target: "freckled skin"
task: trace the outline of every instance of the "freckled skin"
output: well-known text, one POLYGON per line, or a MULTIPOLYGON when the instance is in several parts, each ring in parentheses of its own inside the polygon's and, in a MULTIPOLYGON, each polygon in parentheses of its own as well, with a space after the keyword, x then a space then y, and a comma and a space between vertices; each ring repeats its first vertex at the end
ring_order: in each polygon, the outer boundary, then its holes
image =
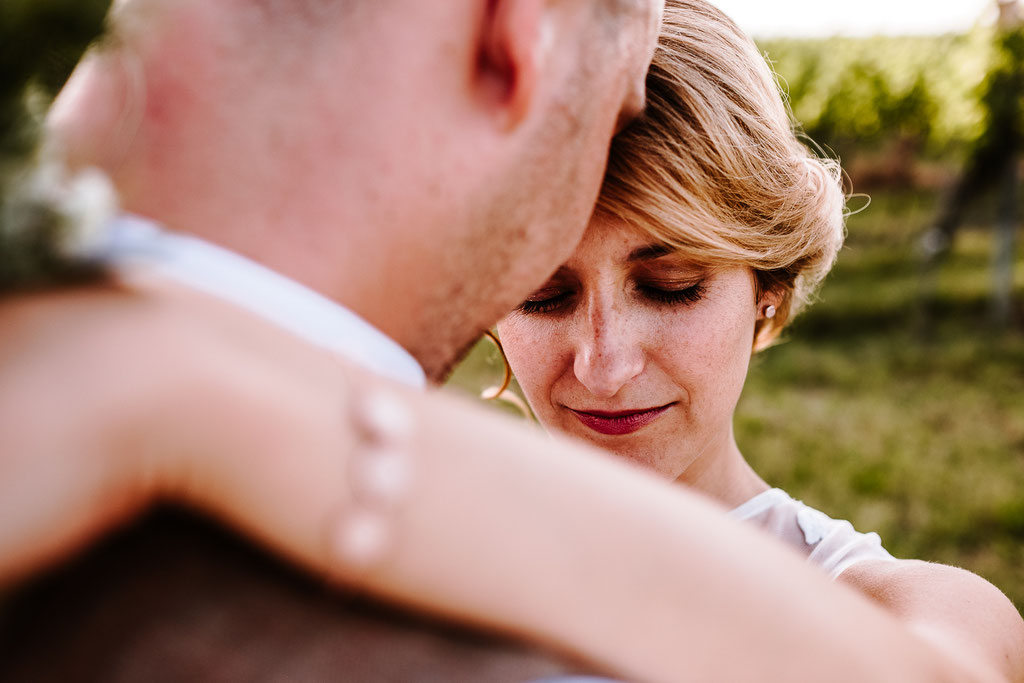
POLYGON ((746 377, 759 310, 752 272, 744 267, 700 268, 673 253, 637 260, 630 257, 651 243, 643 234, 613 219, 595 216, 577 250, 552 279, 498 326, 508 359, 539 421, 547 428, 576 436, 657 472, 661 476, 693 486, 726 503, 739 502, 767 487, 744 462, 732 434, 732 416, 746 377), (662 415, 633 434, 604 435, 584 425, 572 410, 619 412, 654 408, 670 405, 662 415), (650 288, 671 292, 690 289, 691 298, 667 301, 650 288))

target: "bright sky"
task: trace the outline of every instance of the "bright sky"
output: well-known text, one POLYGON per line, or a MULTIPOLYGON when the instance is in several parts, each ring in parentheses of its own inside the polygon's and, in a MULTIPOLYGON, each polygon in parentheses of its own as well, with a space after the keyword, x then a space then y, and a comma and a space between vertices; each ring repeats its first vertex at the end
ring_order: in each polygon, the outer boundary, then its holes
POLYGON ((749 34, 755 37, 852 35, 861 36, 881 33, 890 35, 931 34, 968 31, 982 16, 994 15, 995 0, 711 0, 728 14, 749 34))

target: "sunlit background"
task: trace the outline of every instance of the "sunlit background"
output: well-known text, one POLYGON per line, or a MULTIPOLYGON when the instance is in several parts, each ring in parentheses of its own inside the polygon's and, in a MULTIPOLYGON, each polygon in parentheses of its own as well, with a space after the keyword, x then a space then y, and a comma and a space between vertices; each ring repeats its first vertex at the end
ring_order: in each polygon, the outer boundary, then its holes
POLYGON ((978 21, 991 21, 996 12, 992 0, 953 0, 944 2, 931 0, 859 0, 855 2, 840 2, 816 0, 719 0, 715 4, 728 14, 749 34, 756 38, 781 37, 825 37, 835 35, 853 36, 890 35, 931 35, 968 32, 978 21))
MULTIPOLYGON (((784 342, 756 358, 736 418, 736 435, 747 458, 767 480, 835 516, 849 518, 862 530, 878 530, 893 553, 964 566, 989 578, 1024 607, 1024 279, 1020 224, 1023 213, 1020 162, 1009 142, 1024 129, 1024 32, 999 23, 995 0, 860 0, 851 3, 814 0, 720 0, 719 5, 752 35, 777 72, 782 89, 804 133, 823 152, 841 160, 854 194, 847 244, 816 305, 794 323, 784 342)), ((479 346, 455 376, 452 385, 476 393, 500 379, 501 363, 488 345, 479 346)))

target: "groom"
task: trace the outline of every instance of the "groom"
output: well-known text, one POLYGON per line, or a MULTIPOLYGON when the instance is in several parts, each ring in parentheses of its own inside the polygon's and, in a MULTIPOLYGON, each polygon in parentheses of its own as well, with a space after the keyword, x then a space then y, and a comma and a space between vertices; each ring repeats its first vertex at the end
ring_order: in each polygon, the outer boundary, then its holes
MULTIPOLYGON (((113 178, 125 211, 225 249, 288 280, 269 287, 265 308, 279 308, 273 296, 303 286, 366 321, 411 354, 432 382, 441 380, 462 351, 551 271, 579 239, 596 199, 611 133, 642 108, 645 69, 653 47, 656 14, 652 0, 465 0, 442 3, 358 0, 232 0, 214 3, 128 0, 117 5, 113 46, 86 60, 55 105, 52 130, 74 165, 98 165, 113 178)), ((375 336, 356 355, 377 355, 375 336)), ((214 257, 210 269, 225 268, 229 258, 214 257)), ((383 365, 407 366, 398 353, 383 365)))
MULTIPOLYGON (((144 262, 165 276, 214 295, 386 376, 413 384, 440 383, 464 350, 570 253, 585 227, 601 182, 610 137, 643 105, 643 79, 656 36, 658 2, 651 0, 463 0, 435 4, 408 0, 127 0, 115 3, 112 38, 82 63, 52 111, 53 134, 73 166, 98 165, 114 180, 126 213, 115 222, 104 256, 114 262, 144 262)), ((281 675, 333 670, 310 640, 326 632, 350 648, 348 656, 386 667, 387 646, 422 663, 448 641, 449 679, 456 681, 478 641, 441 636, 370 607, 356 606, 354 622, 340 625, 322 611, 323 596, 300 586, 289 572, 201 523, 171 515, 101 548, 71 569, 15 597, 4 636, 17 637, 6 666, 15 673, 62 675, 48 648, 78 648, 65 664, 103 672, 117 658, 122 675, 152 675, 153 661, 204 661, 223 679, 281 675), (125 629, 152 629, 146 617, 153 587, 169 587, 164 600, 192 606, 192 643, 165 637, 131 649, 125 646, 125 629), (366 635, 363 613, 385 625, 365 651, 352 650, 353 636, 366 635), (281 659, 287 651, 300 653, 290 671, 281 659), (235 651, 224 630, 245 641, 235 651)), ((557 671, 548 662, 521 671, 557 671)))

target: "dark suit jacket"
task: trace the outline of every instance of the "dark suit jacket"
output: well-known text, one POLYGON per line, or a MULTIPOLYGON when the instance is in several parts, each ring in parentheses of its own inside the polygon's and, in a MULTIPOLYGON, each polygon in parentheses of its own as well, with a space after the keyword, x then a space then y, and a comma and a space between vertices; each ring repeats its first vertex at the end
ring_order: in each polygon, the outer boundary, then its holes
POLYGON ((503 639, 450 626, 388 608, 374 602, 328 589, 206 520, 178 509, 159 509, 134 525, 115 533, 73 561, 18 588, 0 607, 0 680, 9 683, 62 681, 145 682, 176 681, 340 681, 449 683, 456 681, 525 683, 533 678, 580 670, 556 658, 503 639))

